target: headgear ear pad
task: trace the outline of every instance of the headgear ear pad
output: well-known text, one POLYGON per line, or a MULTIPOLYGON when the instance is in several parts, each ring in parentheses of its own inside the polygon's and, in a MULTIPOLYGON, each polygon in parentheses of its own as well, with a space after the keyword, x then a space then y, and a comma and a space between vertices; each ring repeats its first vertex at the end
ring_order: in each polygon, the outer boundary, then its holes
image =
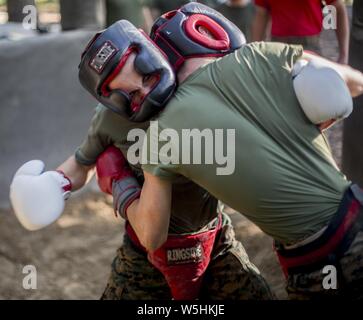
POLYGON ((199 3, 191 2, 174 11, 168 12, 157 19, 154 24, 151 31, 151 38, 163 51, 167 56, 175 71, 179 69, 186 59, 195 57, 218 56, 222 56, 234 51, 246 43, 245 36, 239 28, 217 11, 209 7, 199 3), (207 31, 208 35, 203 32, 203 30, 207 31))
POLYGON ((84 88, 88 91, 100 102, 109 108, 131 121, 138 122, 147 121, 161 110, 171 96, 175 89, 176 85, 176 81, 174 72, 164 55, 147 36, 128 21, 124 20, 120 20, 102 32, 98 33, 90 42, 83 53, 79 67, 79 79, 84 88), (134 64, 135 70, 143 76, 148 75, 152 75, 156 76, 157 82, 139 104, 131 106, 132 101, 128 93, 118 89, 114 90, 110 90, 108 86, 111 81, 115 78, 122 69, 127 60, 132 53, 136 53, 134 64))

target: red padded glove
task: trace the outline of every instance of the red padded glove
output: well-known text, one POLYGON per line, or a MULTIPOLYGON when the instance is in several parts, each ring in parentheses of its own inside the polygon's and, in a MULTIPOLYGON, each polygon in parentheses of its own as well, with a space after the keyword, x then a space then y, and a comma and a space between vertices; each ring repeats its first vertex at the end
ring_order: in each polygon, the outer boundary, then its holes
POLYGON ((114 146, 109 146, 98 158, 96 164, 96 170, 99 187, 104 192, 113 195, 114 208, 122 217, 126 218, 126 211, 128 207, 135 199, 139 198, 141 191, 141 189, 133 173, 121 151, 114 146))

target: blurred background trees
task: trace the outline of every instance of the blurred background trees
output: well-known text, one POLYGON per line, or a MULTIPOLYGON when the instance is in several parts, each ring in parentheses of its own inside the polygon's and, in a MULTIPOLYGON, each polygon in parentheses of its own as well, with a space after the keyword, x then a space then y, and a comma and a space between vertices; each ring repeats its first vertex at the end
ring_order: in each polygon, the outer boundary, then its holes
POLYGON ((24 18, 23 9, 26 5, 35 5, 35 0, 7 0, 6 3, 7 10, 8 14, 8 21, 11 22, 22 22, 24 18))
MULTIPOLYGON (((102 28, 114 21, 117 17, 126 18, 140 27, 145 27, 145 25, 139 21, 146 18, 145 13, 141 13, 141 8, 146 5, 153 9, 157 8, 159 3, 164 5, 173 6, 174 3, 176 6, 189 1, 177 0, 0 0, 0 23, 8 22, 22 22, 25 14, 21 11, 25 5, 36 5, 40 24, 45 25, 52 23, 61 23, 63 30, 68 30, 80 28, 102 28)), ((227 0, 202 0, 198 1, 214 7, 226 1, 227 0)), ((351 5, 354 0, 344 0, 347 4, 351 5)), ((156 16, 152 15, 153 19, 156 16)), ((149 20, 146 24, 151 22, 149 20)))
POLYGON ((60 6, 61 24, 63 30, 70 30, 80 28, 94 28, 96 29, 103 28, 105 24, 105 4, 103 0, 59 0, 60 6))

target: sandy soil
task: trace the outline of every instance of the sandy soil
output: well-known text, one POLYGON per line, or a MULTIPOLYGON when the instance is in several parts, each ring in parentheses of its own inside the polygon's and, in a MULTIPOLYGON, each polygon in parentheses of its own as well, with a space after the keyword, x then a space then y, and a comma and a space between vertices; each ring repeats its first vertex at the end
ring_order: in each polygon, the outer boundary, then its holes
POLYGON ((28 232, 21 227, 12 212, 8 211, 0 213, 1 240, 0 245, 0 299, 98 299, 105 285, 110 270, 109 266, 115 251, 122 241, 122 228, 121 219, 115 219, 109 200, 102 195, 90 193, 69 200, 66 211, 56 223, 46 229, 36 232, 28 232), (37 268, 38 283, 37 290, 24 290, 22 282, 25 275, 22 271, 25 265, 33 265, 37 268))
MULTIPOLYGON (((0 299, 98 299, 102 292, 106 283, 110 269, 110 264, 115 252, 122 240, 123 223, 114 217, 110 204, 110 198, 96 193, 89 193, 70 199, 65 212, 55 224, 43 230, 36 232, 25 231, 20 225, 10 210, 0 213, 1 240, 0 245, 0 299), (25 275, 22 271, 25 265, 33 265, 37 268, 38 285, 36 290, 25 290, 22 285, 25 275)), ((272 241, 257 228, 238 214, 232 212, 231 217, 235 226, 237 237, 242 240, 252 260, 259 268, 280 298, 284 298, 283 278, 272 250, 272 241)))

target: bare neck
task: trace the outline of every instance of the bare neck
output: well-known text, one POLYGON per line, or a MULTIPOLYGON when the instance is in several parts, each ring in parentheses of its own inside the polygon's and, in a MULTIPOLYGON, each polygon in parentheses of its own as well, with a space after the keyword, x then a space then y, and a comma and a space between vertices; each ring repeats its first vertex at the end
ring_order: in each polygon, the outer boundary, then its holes
POLYGON ((177 75, 179 84, 180 84, 185 81, 188 76, 189 76, 201 67, 214 61, 217 58, 192 58, 185 61, 185 62, 179 71, 177 75))

